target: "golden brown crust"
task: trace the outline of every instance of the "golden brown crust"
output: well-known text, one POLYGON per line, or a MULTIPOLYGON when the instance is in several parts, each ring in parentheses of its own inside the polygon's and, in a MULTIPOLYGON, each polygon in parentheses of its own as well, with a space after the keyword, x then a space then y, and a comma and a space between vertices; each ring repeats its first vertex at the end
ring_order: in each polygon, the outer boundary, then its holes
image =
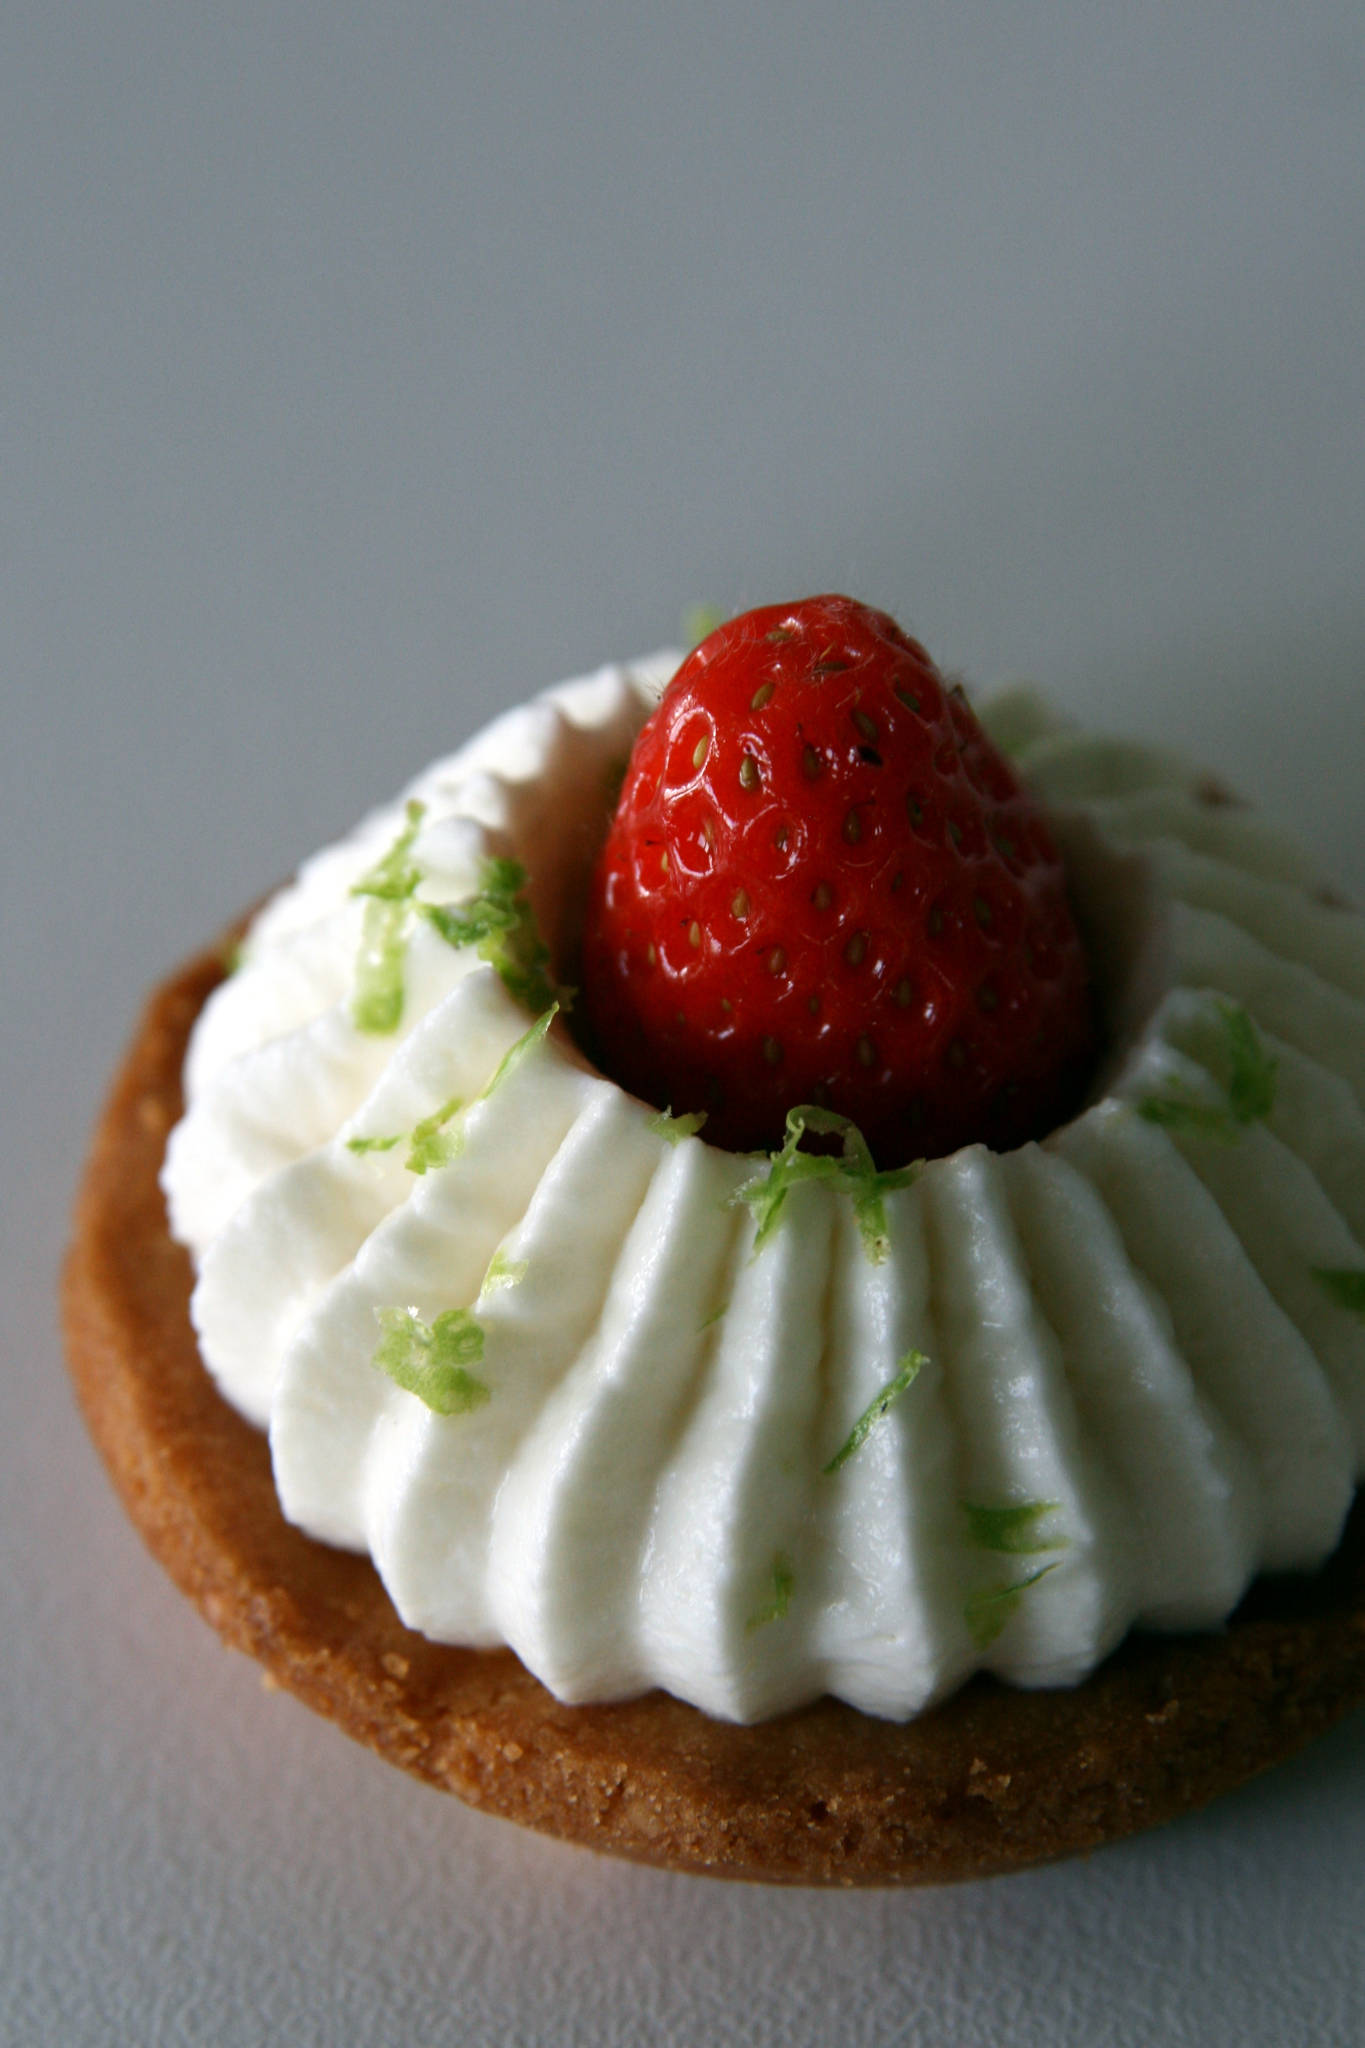
POLYGON ((776 1882, 843 1885, 934 1882, 1002 1872, 1099 1845, 1193 1808, 1294 1752, 1365 1698, 1365 1515, 1358 1507, 1335 1559, 1313 1582, 1259 1586, 1225 1633, 1193 1638, 1134 1637, 1085 1684, 1069 1692, 1021 1693, 978 1679, 943 1707, 903 1727, 828 1701, 753 1729, 723 1724, 661 1694, 604 1707, 563 1707, 508 1653, 467 1652, 430 1643, 402 1626, 368 1561, 314 1543, 281 1519, 265 1440, 221 1400, 201 1364, 188 1320, 189 1260, 169 1238, 157 1178, 167 1133, 180 1113, 180 1071, 189 1027, 223 969, 217 951, 192 962, 152 997, 100 1122, 85 1176, 63 1288, 70 1367, 94 1437, 128 1510, 155 1555, 228 1643, 255 1656, 278 1682, 384 1757, 470 1803, 572 1841, 675 1868, 776 1882))

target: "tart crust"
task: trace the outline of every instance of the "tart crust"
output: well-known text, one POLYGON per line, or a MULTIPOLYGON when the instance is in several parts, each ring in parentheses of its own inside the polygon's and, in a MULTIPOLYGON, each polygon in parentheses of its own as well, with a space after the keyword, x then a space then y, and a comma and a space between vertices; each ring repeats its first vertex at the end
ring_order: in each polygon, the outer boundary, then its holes
POLYGON ((169 1236, 158 1177, 167 1136, 181 1112, 180 1074, 190 1027, 223 971, 223 947, 191 960, 152 995, 105 1106, 85 1172, 63 1284, 69 1362, 91 1432, 128 1511, 153 1553, 227 1643, 258 1659, 272 1679, 394 1764, 480 1808, 573 1842, 671 1868, 778 1883, 850 1886, 941 1882, 1002 1873, 1098 1846, 1197 1807, 1297 1751, 1365 1699, 1365 1506, 1359 1500, 1336 1555, 1316 1578, 1260 1582, 1223 1632, 1189 1637, 1132 1636, 1087 1682, 1071 1690, 1025 1693, 979 1677, 939 1708, 901 1726, 829 1700, 755 1727, 725 1724, 661 1693, 603 1706, 563 1706, 506 1651, 469 1651, 433 1643, 403 1627, 368 1559, 321 1545, 285 1523, 276 1500, 267 1441, 222 1400, 201 1362, 189 1319, 190 1259, 169 1236))

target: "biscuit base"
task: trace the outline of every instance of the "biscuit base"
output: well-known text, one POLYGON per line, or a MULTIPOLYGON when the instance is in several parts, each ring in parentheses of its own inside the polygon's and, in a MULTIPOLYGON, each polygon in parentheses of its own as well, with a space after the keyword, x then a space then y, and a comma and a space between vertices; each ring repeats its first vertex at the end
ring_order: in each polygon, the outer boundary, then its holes
POLYGON ((103 1113, 84 1178, 64 1281, 64 1318, 71 1369, 92 1434, 127 1509, 153 1553, 227 1643, 258 1659, 272 1679, 392 1763, 475 1806, 564 1839, 670 1868, 777 1883, 844 1886, 931 1883, 1002 1873, 1098 1846, 1195 1808, 1290 1755, 1365 1699, 1365 1514, 1359 1502, 1335 1557, 1315 1578, 1260 1582, 1223 1632, 1191 1637, 1132 1636, 1086 1683, 1068 1691, 1022 1692, 979 1678, 938 1709, 900 1726, 828 1700, 753 1728, 721 1723, 661 1693, 607 1706, 563 1706, 507 1652, 473 1652, 432 1643, 402 1626, 369 1560, 318 1544, 283 1521, 274 1492, 267 1441, 222 1400, 201 1362, 189 1320, 190 1260, 170 1238, 158 1178, 166 1137, 181 1111, 180 1074, 189 1028, 224 969, 218 950, 192 961, 152 996, 103 1113))

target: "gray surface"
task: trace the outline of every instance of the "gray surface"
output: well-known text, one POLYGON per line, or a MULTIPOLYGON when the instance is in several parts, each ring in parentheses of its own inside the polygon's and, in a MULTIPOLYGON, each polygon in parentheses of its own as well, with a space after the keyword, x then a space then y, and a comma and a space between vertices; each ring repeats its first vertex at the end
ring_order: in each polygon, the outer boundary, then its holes
POLYGON ((0 23, 3 734, 0 761, 4 1141, 0 1686, 0 2037, 6 2042, 827 2042, 1330 2044, 1365 2036, 1365 1735, 1359 1722, 1213 1812, 1080 1865, 924 1897, 785 1895, 617 1868, 471 1815, 372 1762, 224 1652, 145 1558, 112 1501, 64 1389, 50 1298, 83 1136, 145 985, 315 845, 498 707, 567 672, 671 639, 690 600, 736 605, 840 586, 888 606, 980 681, 1031 672, 1081 715, 1182 739, 1293 824, 1365 895, 1363 674, 1365 33, 1353 4, 1112 9, 958 2, 858 8, 437 7, 13 8, 0 23))

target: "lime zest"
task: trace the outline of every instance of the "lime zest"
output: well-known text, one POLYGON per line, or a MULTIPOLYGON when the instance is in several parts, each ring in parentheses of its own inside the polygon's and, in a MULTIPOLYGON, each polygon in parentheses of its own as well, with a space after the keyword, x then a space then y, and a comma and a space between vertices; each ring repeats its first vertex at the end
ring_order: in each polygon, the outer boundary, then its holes
POLYGON ((499 1247, 493 1255, 485 1271, 479 1294, 485 1296, 501 1289, 515 1286, 524 1279, 528 1270, 528 1260, 511 1260, 504 1247, 499 1247))
POLYGON ((403 828, 385 853, 351 888, 350 894, 391 902, 409 902, 421 880, 421 870, 409 856, 425 815, 426 807, 420 800, 410 799, 405 806, 405 822, 403 828))
POLYGON ((779 1551, 773 1557, 771 1568, 771 1596, 745 1623, 746 1633, 752 1633, 768 1624, 786 1618, 795 1586, 795 1573, 785 1552, 779 1551))
POLYGON ((1249 1013, 1239 1005, 1228 1003, 1219 1006, 1228 1036, 1231 1066, 1228 1088, 1230 1108, 1237 1121, 1242 1124, 1266 1120, 1273 1111, 1276 1099, 1278 1059, 1267 1051, 1256 1025, 1249 1013))
POLYGON ((405 1000, 404 968, 408 906, 401 902, 372 899, 365 904, 351 1007, 353 1022, 358 1030, 373 1035, 390 1035, 400 1024, 405 1000))
POLYGON ((425 805, 412 799, 405 806, 405 824, 386 852, 351 888, 351 895, 365 898, 351 1009, 354 1026, 367 1034, 386 1035, 398 1029, 405 1001, 404 976, 405 949, 412 899, 422 875, 409 854, 425 815, 425 805))
MULTIPOLYGON (((354 1137, 346 1141, 348 1149, 358 1154, 389 1151, 406 1140, 409 1148, 404 1164, 416 1176, 453 1163, 464 1151, 466 1140, 462 1120, 467 1105, 462 1097, 453 1096, 404 1134, 354 1137)), ((474 1101, 485 1101, 543 1040, 559 1006, 555 1003, 513 1042, 474 1101)))
POLYGON ((1025 1592, 1058 1567, 1059 1559, 1040 1566, 1021 1579, 1006 1585, 983 1589, 971 1594, 965 1603, 964 1616, 973 1644, 978 1651, 985 1650, 996 1640, 1016 1611, 1025 1592))
POLYGON ((1147 1096, 1137 1103, 1138 1114, 1149 1123, 1179 1133, 1202 1135, 1222 1144, 1236 1144, 1252 1124, 1268 1119, 1273 1110, 1276 1096, 1278 1059, 1268 1051, 1251 1015, 1239 1004, 1220 1000, 1215 1006, 1225 1033, 1229 1072, 1221 1103, 1203 1098, 1180 1077, 1171 1077, 1164 1092, 1147 1096))
POLYGON ((812 1105, 801 1105, 788 1110, 783 1146, 767 1156, 766 1168, 738 1187, 728 1199, 733 1206, 744 1202, 752 1211, 756 1224, 753 1256, 757 1256, 775 1233, 791 1188, 812 1180, 831 1185, 850 1196, 865 1253, 872 1264, 882 1263, 890 1247, 884 1199, 887 1193, 912 1185, 921 1170, 923 1161, 887 1171, 877 1171, 869 1147, 855 1124, 844 1115, 812 1105), (838 1136, 842 1141, 842 1156, 800 1152, 801 1139, 807 1134, 838 1136))
POLYGON ((717 607, 699 602, 688 607, 682 620, 682 633, 685 646, 690 650, 698 645, 726 622, 727 615, 717 607))
POLYGON ((1365 1269, 1315 1267, 1311 1269, 1313 1277, 1335 1305, 1365 1321, 1365 1269))
POLYGON ((356 1136, 346 1140, 346 1149, 357 1155, 387 1152, 397 1147, 403 1140, 403 1133, 380 1136, 356 1136))
POLYGON ((530 1055, 545 1037, 554 1018, 561 1006, 558 1001, 552 999, 548 1007, 535 1021, 509 1048, 476 1099, 480 1101, 488 1099, 530 1055))
POLYGON ((389 1308, 375 1310, 382 1334, 371 1362, 400 1388, 414 1395, 439 1416, 469 1413, 492 1398, 487 1384, 467 1368, 482 1361, 485 1333, 466 1308, 456 1308, 439 1314, 430 1325, 423 1321, 415 1309, 389 1308))
POLYGON ((464 1134, 461 1128, 447 1128, 463 1107, 463 1099, 456 1095, 415 1125, 410 1135, 408 1153, 404 1163, 408 1171, 416 1175, 448 1165, 460 1156, 464 1148, 464 1134))
MULTIPOLYGON (((1041 1535, 1037 1524, 1060 1509, 1060 1502, 1045 1500, 989 1505, 963 1500, 960 1505, 967 1522, 969 1541, 991 1553, 1028 1558, 1070 1547, 1066 1534, 1041 1535)), ((1014 1580, 976 1590, 967 1597, 963 1615, 974 1646, 982 1651, 995 1641, 1017 1609, 1023 1594, 1057 1567, 1061 1560, 1054 1558, 1014 1580)))
POLYGON ((822 1476, 831 1476, 854 1456, 895 1401, 911 1386, 928 1359, 925 1353, 912 1349, 899 1362, 897 1372, 880 1390, 859 1416, 840 1448, 822 1469, 822 1476))
POLYGON ((504 857, 491 856, 480 862, 478 892, 459 905, 421 903, 417 908, 447 943, 457 948, 476 946, 480 958, 493 967, 514 999, 535 1013, 556 1002, 567 1009, 571 992, 556 988, 549 976, 549 950, 540 937, 534 914, 525 896, 528 877, 520 862, 504 857))
POLYGON ((648 1120, 647 1128, 653 1133, 661 1137, 671 1146, 677 1146, 684 1139, 700 1132, 707 1119, 707 1113, 703 1111, 681 1113, 675 1116, 667 1107, 648 1120))
POLYGON ((1037 1527, 1039 1522, 1059 1509, 1059 1502, 1043 1500, 992 1506, 963 1501, 961 1507, 967 1521, 970 1540, 981 1548, 1008 1555, 1035 1555, 1065 1547, 1068 1538, 1040 1536, 1037 1527))

